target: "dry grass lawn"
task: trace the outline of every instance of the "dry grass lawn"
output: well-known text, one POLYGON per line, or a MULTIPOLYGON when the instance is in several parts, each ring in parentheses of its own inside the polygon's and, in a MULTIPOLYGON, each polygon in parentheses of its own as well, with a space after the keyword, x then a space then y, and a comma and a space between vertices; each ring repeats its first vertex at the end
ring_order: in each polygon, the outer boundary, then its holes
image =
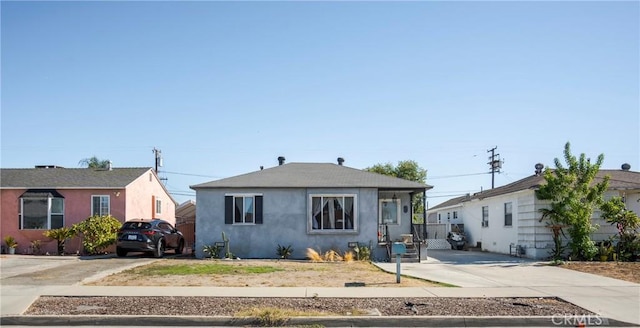
MULTIPOLYGON (((288 260, 245 260, 235 261, 221 260, 217 261, 188 258, 179 258, 175 259, 166 259, 108 276, 100 280, 89 283, 91 285, 114 286, 216 286, 239 287, 333 287, 356 286, 381 287, 417 287, 444 286, 439 283, 403 276, 400 284, 397 284, 395 274, 385 272, 368 262, 319 262, 288 260), (182 267, 182 274, 171 272, 171 268, 182 267), (211 265, 217 268, 215 273, 201 273, 210 271, 211 265)), ((640 262, 566 262, 560 267, 636 283, 640 283, 640 262)))
POLYGON ((640 284, 640 262, 567 262, 560 266, 563 268, 608 277, 640 284))
POLYGON ((357 286, 380 287, 418 287, 443 286, 435 282, 431 282, 419 279, 403 276, 400 284, 396 283, 396 275, 385 272, 368 262, 355 261, 351 262, 318 262, 287 260, 243 260, 237 261, 221 260, 217 261, 193 259, 163 259, 153 263, 111 275, 89 284, 105 286, 215 286, 238 287, 334 287, 357 286), (194 273, 210 265, 230 266, 229 272, 210 274, 194 273), (172 266, 179 265, 191 272, 184 275, 162 272, 172 266), (246 273, 248 269, 262 271, 259 273, 246 273))

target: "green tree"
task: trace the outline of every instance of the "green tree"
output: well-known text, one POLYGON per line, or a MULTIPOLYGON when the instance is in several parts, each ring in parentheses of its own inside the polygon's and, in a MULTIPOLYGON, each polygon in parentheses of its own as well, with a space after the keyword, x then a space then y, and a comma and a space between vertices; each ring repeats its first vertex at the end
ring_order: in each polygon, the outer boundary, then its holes
POLYGON ((110 160, 106 159, 107 160, 101 160, 99 159, 95 156, 94 156, 90 158, 81 159, 83 160, 79 161, 79 165, 86 166, 87 168, 98 169, 102 168, 106 168, 109 166, 110 160))
POLYGON ((636 213, 627 209, 625 204, 621 197, 613 197, 613 198, 601 205, 601 216, 607 223, 615 224, 618 231, 618 236, 619 240, 616 251, 621 260, 632 261, 634 260, 640 250, 640 236, 637 230, 640 228, 640 219, 636 213))
MULTIPOLYGON (((378 164, 371 167, 365 168, 365 171, 376 173, 412 181, 426 184, 427 170, 420 167, 417 162, 410 160, 406 160, 404 161, 399 161, 396 167, 391 164, 392 163, 378 164)), ((414 213, 424 213, 424 205, 422 199, 424 194, 422 193, 414 195, 414 197, 412 205, 414 213)))
POLYGON ((90 254, 97 254, 116 241, 116 234, 122 224, 119 220, 112 216, 107 215, 105 216, 92 216, 83 221, 73 225, 72 229, 74 233, 80 235, 82 238, 82 244, 86 252, 90 254))
MULTIPOLYGON (((537 199, 550 201, 551 215, 547 212, 547 217, 551 218, 555 225, 562 225, 567 227, 570 239, 568 245, 573 259, 592 260, 599 251, 589 235, 598 228, 591 221, 594 212, 603 202, 603 195, 608 187, 609 177, 607 176, 599 183, 594 182, 600 167, 604 159, 604 155, 600 154, 593 165, 583 152, 578 159, 571 154, 570 143, 566 142, 564 149, 564 157, 566 168, 557 157, 554 161, 556 167, 554 170, 547 168, 544 173, 545 183, 536 191, 537 199)), ((542 209, 543 218, 548 209, 542 209)))

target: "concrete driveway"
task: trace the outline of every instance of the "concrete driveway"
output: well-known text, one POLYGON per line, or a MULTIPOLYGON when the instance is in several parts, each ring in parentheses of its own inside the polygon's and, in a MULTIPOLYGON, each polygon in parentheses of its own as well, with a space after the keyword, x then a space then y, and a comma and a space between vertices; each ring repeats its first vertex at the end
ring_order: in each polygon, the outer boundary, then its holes
MULTIPOLYGON (((402 263, 401 274, 454 285, 467 288, 498 288, 505 291, 510 290, 528 295, 539 295, 559 297, 574 304, 612 318, 640 325, 640 284, 609 278, 548 265, 548 262, 541 262, 500 254, 472 251, 442 250, 428 250, 428 260, 418 263, 402 263)), ((375 263, 384 270, 395 273, 396 263, 375 263)))
POLYGON ((122 258, 118 258, 112 255, 84 257, 72 256, 35 256, 11 255, 0 257, 0 282, 2 287, 14 285, 31 286, 58 285, 72 285, 95 280, 110 274, 155 261, 157 259, 135 255, 122 258))

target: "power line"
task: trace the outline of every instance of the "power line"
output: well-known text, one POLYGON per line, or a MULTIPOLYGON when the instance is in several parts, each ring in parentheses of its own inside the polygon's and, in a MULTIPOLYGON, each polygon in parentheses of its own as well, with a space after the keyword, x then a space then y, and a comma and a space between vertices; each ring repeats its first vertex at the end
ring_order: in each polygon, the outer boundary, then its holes
POLYGON ((468 176, 483 175, 490 173, 491 172, 484 172, 480 173, 472 173, 468 174, 452 175, 430 177, 428 175, 427 180, 434 179, 438 179, 451 178, 468 176))
POLYGON ((204 177, 211 178, 221 178, 218 176, 213 176, 196 174, 184 173, 179 172, 175 172, 165 171, 163 169, 162 173, 169 174, 181 175, 188 176, 204 177))

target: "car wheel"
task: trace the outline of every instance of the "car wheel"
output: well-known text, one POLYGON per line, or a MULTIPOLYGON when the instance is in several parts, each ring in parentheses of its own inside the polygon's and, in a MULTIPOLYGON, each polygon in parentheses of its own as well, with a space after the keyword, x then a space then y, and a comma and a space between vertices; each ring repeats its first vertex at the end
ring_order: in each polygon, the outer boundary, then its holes
POLYGON ((178 255, 182 254, 184 250, 184 240, 180 240, 178 246, 175 250, 175 254, 178 255))
POLYGON ((117 247, 116 250, 117 256, 120 257, 125 257, 127 255, 128 251, 119 247, 117 247))
POLYGON ((156 247, 154 251, 154 255, 156 258, 160 258, 164 256, 165 246, 164 241, 163 239, 159 239, 157 243, 156 247))

